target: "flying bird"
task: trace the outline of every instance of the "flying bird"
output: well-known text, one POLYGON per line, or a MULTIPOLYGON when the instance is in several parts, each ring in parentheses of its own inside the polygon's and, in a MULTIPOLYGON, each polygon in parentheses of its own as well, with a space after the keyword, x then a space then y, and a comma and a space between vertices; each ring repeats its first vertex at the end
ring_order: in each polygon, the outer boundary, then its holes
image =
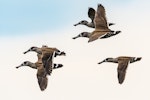
MULTIPOLYGON (((93 8, 89 8, 88 11, 88 16, 91 20, 91 22, 89 22, 85 20, 83 20, 79 22, 76 24, 74 24, 74 26, 81 25, 85 25, 92 28, 95 28, 94 22, 95 12, 96 12, 93 8)), ((114 25, 114 23, 109 23, 108 26, 114 25)))
POLYGON ((107 62, 118 63, 118 69, 117 67, 118 76, 118 80, 119 84, 122 84, 123 83, 125 78, 126 72, 128 65, 128 64, 133 63, 137 61, 139 61, 143 58, 139 57, 134 57, 120 56, 121 57, 113 58, 107 58, 104 60, 98 63, 99 64, 104 63, 102 62, 107 62))
POLYGON ((53 58, 59 55, 59 56, 64 55, 65 55, 65 52, 62 52, 55 48, 50 48, 46 46, 42 46, 41 48, 36 47, 32 47, 25 52, 23 53, 25 54, 31 51, 33 51, 37 52, 38 61, 34 63, 30 62, 31 61, 26 61, 24 62, 20 65, 15 68, 19 68, 23 66, 28 66, 34 69, 37 69, 37 77, 39 86, 42 92, 43 91, 46 89, 48 81, 47 75, 51 75, 52 71, 52 69, 55 69, 63 67, 63 65, 61 64, 57 64, 53 63, 53 58))
POLYGON ((31 51, 33 51, 37 53, 37 57, 39 54, 42 60, 43 65, 44 63, 44 67, 49 75, 51 74, 52 70, 53 66, 54 68, 53 63, 53 58, 57 56, 65 56, 66 54, 63 50, 62 52, 56 48, 52 48, 45 46, 40 47, 42 48, 37 47, 33 46, 35 47, 32 47, 23 53, 25 54, 31 51))
MULTIPOLYGON (((39 60, 35 63, 31 63, 33 62, 27 61, 23 62, 22 64, 16 67, 17 68, 19 68, 23 66, 28 66, 34 69, 37 69, 37 75, 36 73, 37 77, 39 86, 42 92, 43 91, 47 88, 48 81, 47 72, 46 72, 42 62, 42 60, 39 60)), ((59 68, 63 66, 62 64, 54 64, 53 70, 54 69, 55 69, 59 68)))
POLYGON ((34 46, 29 49, 23 53, 25 54, 31 51, 33 51, 39 54, 41 54, 47 52, 54 52, 55 51, 56 52, 54 56, 54 57, 59 56, 65 56, 66 54, 63 50, 62 52, 56 48, 52 48, 45 45, 44 44, 41 48, 34 46))
POLYGON ((100 38, 100 39, 105 38, 107 38, 118 34, 122 31, 117 31, 115 32, 109 29, 108 26, 106 18, 105 10, 103 6, 100 4, 98 4, 97 11, 95 14, 94 19, 95 26, 95 30, 92 32, 83 32, 78 35, 72 38, 75 39, 80 37, 84 37, 89 38, 88 42, 91 42, 96 40, 100 38))

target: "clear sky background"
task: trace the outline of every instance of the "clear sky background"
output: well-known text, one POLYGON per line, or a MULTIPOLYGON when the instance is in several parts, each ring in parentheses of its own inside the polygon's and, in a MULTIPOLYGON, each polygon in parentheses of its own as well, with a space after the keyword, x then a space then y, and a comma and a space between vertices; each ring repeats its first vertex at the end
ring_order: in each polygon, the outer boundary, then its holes
POLYGON ((150 46, 149 48, 150 38, 149 31, 150 15, 149 11, 150 7, 150 0, 123 0, 125 1, 117 0, 73 0, 75 1, 65 0, 62 1, 58 0, 20 0, 0 0, 0 42, 1 48, 0 53, 1 57, 0 84, 0 98, 4 100, 35 100, 33 99, 40 100, 42 99, 47 100, 109 100, 149 100, 150 86, 150 78, 149 80, 150 72, 149 56, 150 46), (32 46, 41 46, 46 44, 50 47, 56 47, 61 50, 66 52, 67 56, 65 57, 58 57, 54 59, 54 63, 61 63, 65 66, 60 69, 53 70, 52 74, 49 78, 47 89, 43 92, 40 91, 36 77, 36 70, 28 67, 18 69, 14 68, 25 61, 37 62, 36 53, 32 52, 25 55, 22 53, 32 46), (88 44, 86 38, 80 38, 76 40, 72 40, 72 37, 75 36, 84 31, 92 32, 94 30, 85 26, 75 27, 72 25, 84 19, 90 21, 87 15, 88 7, 92 7, 96 9, 98 3, 102 3, 106 10, 106 14, 108 21, 116 24, 109 28, 113 30, 120 30, 123 32, 111 38, 98 40, 88 44), (108 57, 117 57, 119 56, 129 56, 142 57, 141 61, 129 65, 127 70, 126 79, 122 85, 118 84, 117 73, 117 64, 106 63, 99 65, 96 63, 108 57))

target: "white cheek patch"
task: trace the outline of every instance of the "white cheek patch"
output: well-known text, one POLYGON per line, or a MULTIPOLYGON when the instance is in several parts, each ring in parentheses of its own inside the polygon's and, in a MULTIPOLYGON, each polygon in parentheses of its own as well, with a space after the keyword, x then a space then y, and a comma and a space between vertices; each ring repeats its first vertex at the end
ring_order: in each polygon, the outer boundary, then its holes
POLYGON ((135 62, 138 58, 136 57, 134 58, 135 62))
POLYGON ((54 52, 59 55, 62 53, 60 52, 54 52))
POLYGON ((82 34, 79 34, 80 37, 82 37, 82 34))

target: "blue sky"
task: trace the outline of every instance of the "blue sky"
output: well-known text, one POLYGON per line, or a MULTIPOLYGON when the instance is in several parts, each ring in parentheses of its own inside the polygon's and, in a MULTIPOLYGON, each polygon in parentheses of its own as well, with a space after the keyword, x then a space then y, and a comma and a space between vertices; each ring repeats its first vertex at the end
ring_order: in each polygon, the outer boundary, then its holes
POLYGON ((129 0, 124 1, 116 0, 109 0, 105 1, 101 0, 71 0, 62 0, 64 1, 56 0, 1 0, 0 3, 0 35, 5 35, 3 34, 10 35, 19 35, 23 34, 41 32, 50 30, 54 30, 61 29, 65 27, 70 25, 70 26, 74 24, 77 18, 81 18, 84 16, 88 17, 85 15, 85 11, 87 12, 89 6, 93 6, 96 7, 95 4, 100 3, 106 4, 107 5, 114 6, 115 4, 118 5, 118 3, 126 4, 129 0), (82 17, 80 16, 83 15, 82 17))

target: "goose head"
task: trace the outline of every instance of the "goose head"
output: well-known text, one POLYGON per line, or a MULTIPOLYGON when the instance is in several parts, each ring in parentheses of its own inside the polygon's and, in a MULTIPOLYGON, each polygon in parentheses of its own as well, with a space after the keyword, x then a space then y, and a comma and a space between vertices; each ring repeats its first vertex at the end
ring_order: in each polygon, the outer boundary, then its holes
POLYGON ((113 62, 114 60, 114 58, 107 58, 102 61, 97 64, 101 64, 105 62, 113 62))
POLYGON ((87 25, 89 23, 85 20, 83 20, 78 23, 73 25, 76 26, 81 24, 82 25, 87 25))
POLYGON ((30 61, 26 61, 24 62, 20 65, 15 68, 19 68, 23 66, 30 66, 31 64, 31 62, 30 61))
POLYGON ((39 53, 41 52, 38 52, 38 50, 39 48, 34 46, 32 47, 23 53, 25 54, 31 51, 34 51, 39 53))

